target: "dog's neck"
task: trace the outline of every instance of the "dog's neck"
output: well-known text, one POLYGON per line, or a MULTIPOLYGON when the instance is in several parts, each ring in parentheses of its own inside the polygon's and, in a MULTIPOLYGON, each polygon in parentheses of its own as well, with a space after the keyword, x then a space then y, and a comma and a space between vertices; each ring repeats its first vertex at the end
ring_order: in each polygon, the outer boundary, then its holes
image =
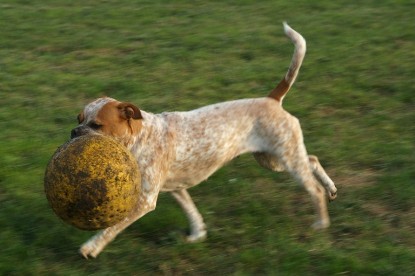
POLYGON ((140 162, 148 162, 155 158, 160 159, 164 157, 160 156, 166 154, 165 150, 169 142, 171 142, 172 137, 169 135, 168 126, 166 122, 162 119, 162 115, 158 115, 150 113, 143 111, 141 111, 143 119, 131 122, 133 130, 136 130, 135 135, 132 135, 131 139, 128 141, 127 148, 131 151, 134 156, 140 156, 140 162))

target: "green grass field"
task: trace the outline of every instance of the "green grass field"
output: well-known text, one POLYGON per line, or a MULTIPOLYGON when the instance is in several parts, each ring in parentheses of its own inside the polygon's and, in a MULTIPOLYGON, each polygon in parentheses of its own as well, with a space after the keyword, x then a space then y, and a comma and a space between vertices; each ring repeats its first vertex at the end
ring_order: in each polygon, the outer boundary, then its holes
POLYGON ((415 81, 415 35, 413 25, 415 2, 408 0, 322 1, 174 1, 58 0, 3 0, 0 6, 0 275, 229 275, 338 275, 415 275, 415 81), (208 238, 204 243, 186 244, 183 238, 187 229, 187 221, 179 207, 167 193, 160 196, 157 209, 126 230, 94 260, 82 260, 77 253, 78 247, 94 233, 74 229, 58 219, 49 207, 43 189, 43 175, 47 162, 56 148, 67 140, 81 108, 94 98, 104 95, 135 103, 144 110, 154 112, 186 110, 221 101, 265 96, 284 75, 294 48, 283 32, 281 23, 284 19, 307 39, 308 52, 298 79, 284 101, 284 108, 301 120, 308 152, 317 155, 339 189, 337 200, 328 205, 333 225, 326 231, 314 232, 309 229, 315 215, 309 195, 285 173, 276 174, 259 167, 250 154, 239 157, 196 188, 189 190, 208 224, 208 238))

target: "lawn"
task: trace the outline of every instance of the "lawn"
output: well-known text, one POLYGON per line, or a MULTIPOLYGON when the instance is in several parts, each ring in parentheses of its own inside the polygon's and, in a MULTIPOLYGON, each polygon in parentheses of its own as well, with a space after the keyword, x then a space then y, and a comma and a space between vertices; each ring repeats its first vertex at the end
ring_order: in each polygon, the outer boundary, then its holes
POLYGON ((0 3, 0 275, 259 275, 415 275, 415 46, 413 22, 414 2, 408 0, 322 1, 215 1, 73 0, 5 0, 0 3), (97 97, 104 95, 135 103, 144 110, 154 112, 186 110, 221 101, 265 96, 284 75, 294 47, 283 33, 281 22, 285 20, 306 38, 308 51, 298 79, 284 101, 284 108, 300 119, 308 151, 318 156, 339 189, 337 200, 328 205, 333 226, 323 231, 312 231, 310 227, 315 216, 309 194, 285 173, 272 173, 258 166, 251 155, 240 156, 203 183, 190 191, 208 226, 208 238, 204 243, 188 244, 184 242, 187 226, 186 217, 168 193, 159 197, 157 209, 128 228, 95 259, 83 260, 76 251, 93 233, 75 229, 57 218, 49 206, 43 190, 43 176, 46 165, 56 148, 68 140, 70 131, 77 124, 76 116, 85 104, 97 97))

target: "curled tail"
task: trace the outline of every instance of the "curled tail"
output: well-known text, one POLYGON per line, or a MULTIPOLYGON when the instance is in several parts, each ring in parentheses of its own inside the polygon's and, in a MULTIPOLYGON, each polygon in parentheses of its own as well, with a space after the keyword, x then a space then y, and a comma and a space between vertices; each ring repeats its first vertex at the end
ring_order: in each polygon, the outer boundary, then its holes
POLYGON ((294 44, 295 48, 293 56, 291 62, 290 66, 285 76, 271 92, 268 97, 272 98, 278 101, 282 104, 282 101, 287 92, 289 91, 297 76, 303 60, 306 50, 306 42, 304 38, 299 33, 294 30, 285 22, 283 24, 285 33, 291 40, 294 44))

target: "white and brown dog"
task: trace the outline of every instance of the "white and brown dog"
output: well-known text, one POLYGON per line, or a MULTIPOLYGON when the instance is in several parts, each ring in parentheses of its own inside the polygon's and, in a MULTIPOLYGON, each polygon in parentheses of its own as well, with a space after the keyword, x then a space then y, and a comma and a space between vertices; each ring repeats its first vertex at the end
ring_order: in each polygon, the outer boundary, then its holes
POLYGON ((283 109, 281 104, 283 99, 295 80, 306 51, 306 43, 302 36, 284 23, 285 32, 295 45, 295 51, 287 74, 267 97, 232 101, 207 106, 187 112, 169 112, 158 114, 144 112, 132 104, 118 101, 109 97, 100 98, 87 105, 79 116, 79 126, 72 130, 71 136, 75 137, 90 133, 99 133, 114 137, 127 147, 137 159, 142 176, 142 192, 136 209, 121 222, 101 231, 81 246, 80 252, 85 258, 97 256, 109 242, 113 240, 120 232, 145 214, 155 209, 159 192, 171 192, 186 214, 190 223, 189 241, 199 241, 206 237, 205 225, 201 216, 188 193, 187 189, 200 183, 233 158, 244 153, 252 152, 259 164, 273 171, 287 171, 304 186, 311 196, 317 212, 317 221, 312 225, 316 230, 330 226, 326 203, 326 194, 331 201, 336 197, 337 189, 318 161, 317 157, 308 155, 304 143, 299 121, 283 109))

